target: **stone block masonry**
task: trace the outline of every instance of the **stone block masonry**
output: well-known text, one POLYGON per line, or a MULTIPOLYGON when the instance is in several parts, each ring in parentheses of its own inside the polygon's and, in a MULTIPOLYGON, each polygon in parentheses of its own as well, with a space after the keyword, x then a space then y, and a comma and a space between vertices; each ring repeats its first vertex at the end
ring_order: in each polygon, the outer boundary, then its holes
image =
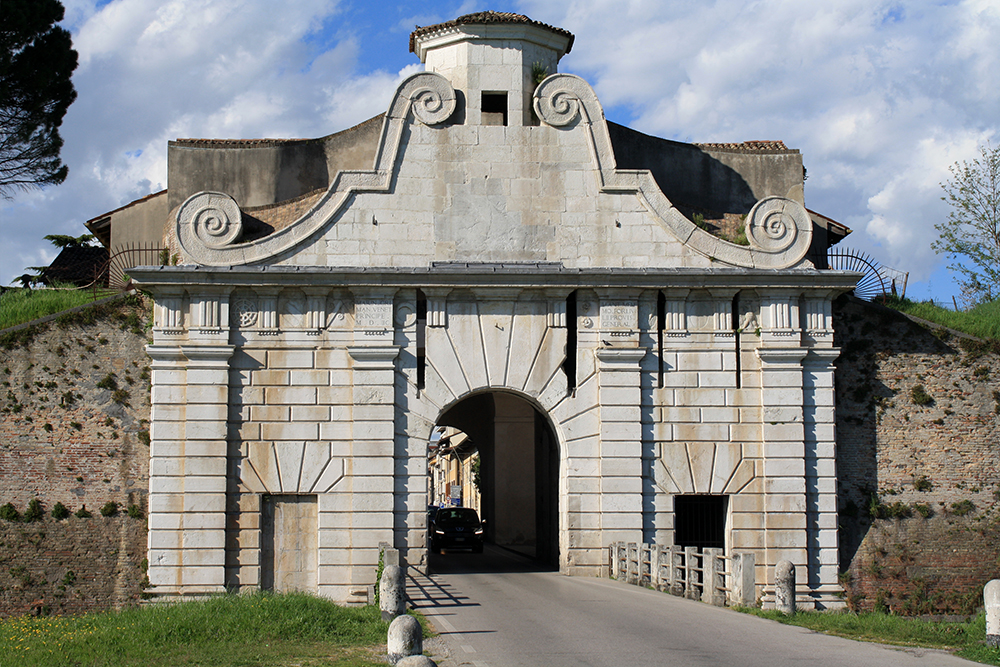
POLYGON ((78 613, 136 603, 143 591, 146 532, 145 521, 125 515, 128 505, 137 505, 145 514, 148 477, 149 360, 144 351, 146 341, 142 323, 149 320, 149 310, 142 302, 126 299, 66 321, 0 335, 0 505, 10 503, 23 515, 31 499, 39 498, 45 513, 44 520, 31 523, 0 521, 0 616, 51 613, 78 613), (72 516, 58 522, 49 515, 58 501, 74 513, 85 506, 94 516, 86 520, 72 516), (116 517, 101 517, 100 508, 108 503, 118 503, 122 513, 116 517))
POLYGON ((148 434, 150 374, 141 322, 148 322, 149 312, 144 304, 128 300, 101 309, 102 318, 92 324, 50 323, 31 333, 6 334, 0 341, 4 349, 0 363, 0 504, 11 502, 22 512, 32 498, 38 497, 49 507, 60 501, 73 512, 85 504, 95 515, 105 502, 144 506, 148 485, 148 434))
POLYGON ((969 613, 980 604, 983 584, 1000 574, 1000 356, 997 344, 964 339, 942 330, 934 333, 891 310, 845 300, 835 312, 835 327, 842 354, 836 363, 840 541, 840 565, 849 603, 857 608, 881 607, 904 613, 969 613), (926 398, 913 390, 919 386, 926 398))
POLYGON ((32 523, 0 521, 0 616, 64 614, 77 614, 138 604, 145 591, 146 526, 144 520, 123 516, 106 518, 95 512, 95 516, 88 519, 72 517, 59 521, 50 518, 32 523))

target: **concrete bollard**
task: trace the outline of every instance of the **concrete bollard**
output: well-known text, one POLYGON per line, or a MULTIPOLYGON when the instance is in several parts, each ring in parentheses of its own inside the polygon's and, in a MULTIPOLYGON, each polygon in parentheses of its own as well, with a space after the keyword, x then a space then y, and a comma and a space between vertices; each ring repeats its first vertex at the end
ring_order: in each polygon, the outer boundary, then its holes
POLYGON ((777 610, 785 614, 795 614, 795 592, 796 588, 795 569, 792 563, 787 560, 783 560, 778 562, 775 568, 775 606, 777 610))
POLYGON ((402 570, 399 565, 385 565, 379 585, 381 617, 383 621, 390 621, 405 612, 405 591, 402 570))
POLYGON ((413 655, 402 659, 396 663, 396 667, 437 667, 437 663, 426 656, 422 655, 413 655))
POLYGON ((986 612, 986 640, 988 645, 995 648, 1000 648, 1000 579, 995 579, 988 582, 984 588, 984 604, 986 612))
POLYGON ((422 644, 422 629, 419 623, 414 617, 407 615, 402 615, 395 618, 390 625, 388 632, 387 645, 387 651, 390 662, 395 665, 405 657, 421 655, 423 651, 422 644))

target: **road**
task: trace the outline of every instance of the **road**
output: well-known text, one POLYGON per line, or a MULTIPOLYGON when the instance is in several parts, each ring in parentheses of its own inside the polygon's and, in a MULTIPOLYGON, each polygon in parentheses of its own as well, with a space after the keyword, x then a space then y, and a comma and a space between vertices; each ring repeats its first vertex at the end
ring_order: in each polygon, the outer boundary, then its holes
POLYGON ((430 577, 410 571, 407 590, 412 606, 424 614, 441 634, 432 649, 440 667, 519 667, 604 666, 711 667, 734 665, 742 667, 801 667, 805 665, 831 665, 838 667, 966 667, 975 664, 941 652, 919 649, 900 650, 837 638, 611 580, 573 577, 539 571, 530 560, 487 544, 485 554, 449 553, 432 556, 430 577))

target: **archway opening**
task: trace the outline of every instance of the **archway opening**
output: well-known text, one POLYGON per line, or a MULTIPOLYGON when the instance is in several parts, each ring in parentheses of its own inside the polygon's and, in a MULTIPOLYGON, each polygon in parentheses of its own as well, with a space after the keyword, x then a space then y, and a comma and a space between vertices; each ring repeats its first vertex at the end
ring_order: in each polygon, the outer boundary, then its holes
POLYGON ((438 492, 429 499, 437 505, 468 506, 476 505, 485 524, 484 535, 486 543, 531 559, 540 567, 558 569, 559 549, 558 497, 559 493, 559 458, 556 437, 546 416, 528 401, 512 393, 489 392, 470 396, 448 409, 437 422, 438 433, 447 431, 450 441, 446 446, 455 449, 455 456, 477 461, 478 482, 472 490, 469 479, 457 478, 457 488, 450 486, 443 494, 442 479, 446 485, 453 479, 441 477, 440 470, 432 468, 430 486, 438 492))

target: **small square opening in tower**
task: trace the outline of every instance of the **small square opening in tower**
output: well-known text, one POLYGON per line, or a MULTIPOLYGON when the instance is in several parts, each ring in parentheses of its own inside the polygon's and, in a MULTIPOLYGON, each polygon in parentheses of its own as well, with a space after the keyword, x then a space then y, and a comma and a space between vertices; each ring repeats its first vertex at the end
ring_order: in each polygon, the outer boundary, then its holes
POLYGON ((725 548, 725 532, 728 495, 676 495, 674 499, 674 544, 683 547, 691 546, 702 550, 708 548, 725 548))
POLYGON ((483 91, 481 99, 481 125, 495 125, 506 126, 508 119, 507 92, 489 92, 483 91))

